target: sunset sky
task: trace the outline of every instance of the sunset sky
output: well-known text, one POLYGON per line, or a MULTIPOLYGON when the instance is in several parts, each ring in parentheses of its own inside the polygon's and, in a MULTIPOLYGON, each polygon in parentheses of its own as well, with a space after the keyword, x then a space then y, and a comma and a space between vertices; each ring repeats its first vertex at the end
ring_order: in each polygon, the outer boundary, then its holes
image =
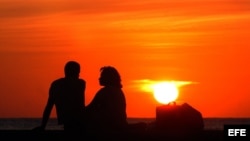
MULTIPOLYGON (((175 81, 179 85, 179 96, 176 101, 188 103, 201 112, 204 117, 250 117, 250 29, 250 0, 34 0, 0 0, 0 118, 15 117, 41 117, 48 97, 48 91, 51 81, 64 76, 63 69, 66 62, 70 60, 77 60, 82 66, 80 77, 86 80, 87 84, 86 95, 86 105, 90 102, 100 87, 98 81, 100 67, 107 65, 114 66, 120 73, 127 104, 127 117, 155 117, 155 107, 160 105, 154 98, 152 92, 147 91, 142 88, 149 83, 165 81, 175 81)), ((56 117, 54 109, 52 117, 56 117)))

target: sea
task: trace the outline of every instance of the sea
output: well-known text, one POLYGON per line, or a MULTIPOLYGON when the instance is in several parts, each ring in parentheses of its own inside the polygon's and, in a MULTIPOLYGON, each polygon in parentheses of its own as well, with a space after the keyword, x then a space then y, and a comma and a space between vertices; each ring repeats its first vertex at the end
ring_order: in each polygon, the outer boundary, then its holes
MULTIPOLYGON (((41 118, 0 118, 0 130, 31 130, 36 127, 40 125, 42 120, 41 118)), ((250 118, 204 118, 204 129, 211 130, 223 130, 224 126, 229 124, 232 125, 238 124, 243 125, 250 125, 250 118)), ((57 119, 55 118, 50 118, 47 125, 46 130, 63 130, 63 128, 61 125, 57 125, 57 119)), ((155 121, 155 118, 129 118, 127 119, 128 123, 133 123, 144 122, 149 124, 155 121)))

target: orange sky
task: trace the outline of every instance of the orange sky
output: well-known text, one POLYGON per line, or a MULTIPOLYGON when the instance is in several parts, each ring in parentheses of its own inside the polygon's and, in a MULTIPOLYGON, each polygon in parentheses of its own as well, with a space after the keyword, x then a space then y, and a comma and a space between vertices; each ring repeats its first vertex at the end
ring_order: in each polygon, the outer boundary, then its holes
POLYGON ((105 65, 111 65, 117 68, 121 75, 127 102, 127 117, 155 117, 155 107, 159 105, 151 93, 140 90, 143 80, 147 79, 151 81, 173 80, 183 82, 193 82, 180 88, 180 93, 178 101, 186 102, 201 111, 204 117, 250 117, 249 103, 250 99, 250 85, 248 81, 250 77, 250 42, 249 38, 250 28, 250 2, 246 0, 204 0, 200 1, 192 0, 173 1, 169 0, 92 0, 76 0, 72 1, 62 0, 24 0, 0 0, 0 66, 0 117, 41 117, 47 99, 49 84, 55 79, 63 76, 63 68, 66 61, 71 60, 77 60, 82 66, 81 78, 87 80, 86 99, 86 105, 90 102, 96 92, 100 87, 98 84, 99 68, 105 65))

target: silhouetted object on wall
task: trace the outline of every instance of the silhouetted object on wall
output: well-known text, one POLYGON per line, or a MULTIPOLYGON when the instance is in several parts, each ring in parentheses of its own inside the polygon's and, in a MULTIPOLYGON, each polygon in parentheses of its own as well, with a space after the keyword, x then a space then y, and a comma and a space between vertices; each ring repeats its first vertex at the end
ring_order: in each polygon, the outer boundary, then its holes
POLYGON ((197 110, 191 106, 189 104, 185 103, 181 105, 178 105, 174 103, 166 105, 164 105, 156 108, 156 129, 158 130, 165 131, 163 130, 169 131, 175 133, 186 133, 184 134, 199 132, 203 130, 204 126, 202 114, 197 110))
POLYGON ((55 104, 57 114, 58 124, 63 125, 64 125, 64 130, 71 131, 82 130, 84 126, 84 105, 85 107, 84 99, 84 95, 86 84, 86 83, 83 79, 79 79, 80 67, 80 66, 77 62, 73 61, 70 61, 66 63, 64 70, 65 76, 64 78, 60 78, 52 82, 52 83, 49 90, 49 95, 48 100, 43 113, 43 117, 41 126, 34 128, 34 130, 44 130, 48 121, 52 109, 55 104))
POLYGON ((113 67, 109 66, 105 66, 100 69, 101 72, 99 80, 100 85, 103 86, 96 94, 92 101, 91 102, 86 108, 86 110, 88 129, 94 131, 99 131, 103 132, 107 131, 120 131, 124 130, 127 126, 127 122, 126 117, 127 119, 126 110, 126 102, 124 94, 122 90, 121 78, 117 70, 113 67))

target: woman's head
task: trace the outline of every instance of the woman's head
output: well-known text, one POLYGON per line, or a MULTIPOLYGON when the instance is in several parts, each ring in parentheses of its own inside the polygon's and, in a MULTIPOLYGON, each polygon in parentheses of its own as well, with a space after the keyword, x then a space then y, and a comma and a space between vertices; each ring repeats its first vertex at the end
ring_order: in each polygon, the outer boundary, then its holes
POLYGON ((100 85, 105 86, 112 86, 120 88, 122 88, 121 82, 121 78, 118 72, 114 67, 110 66, 105 66, 100 69, 101 73, 99 80, 100 84, 100 85))

